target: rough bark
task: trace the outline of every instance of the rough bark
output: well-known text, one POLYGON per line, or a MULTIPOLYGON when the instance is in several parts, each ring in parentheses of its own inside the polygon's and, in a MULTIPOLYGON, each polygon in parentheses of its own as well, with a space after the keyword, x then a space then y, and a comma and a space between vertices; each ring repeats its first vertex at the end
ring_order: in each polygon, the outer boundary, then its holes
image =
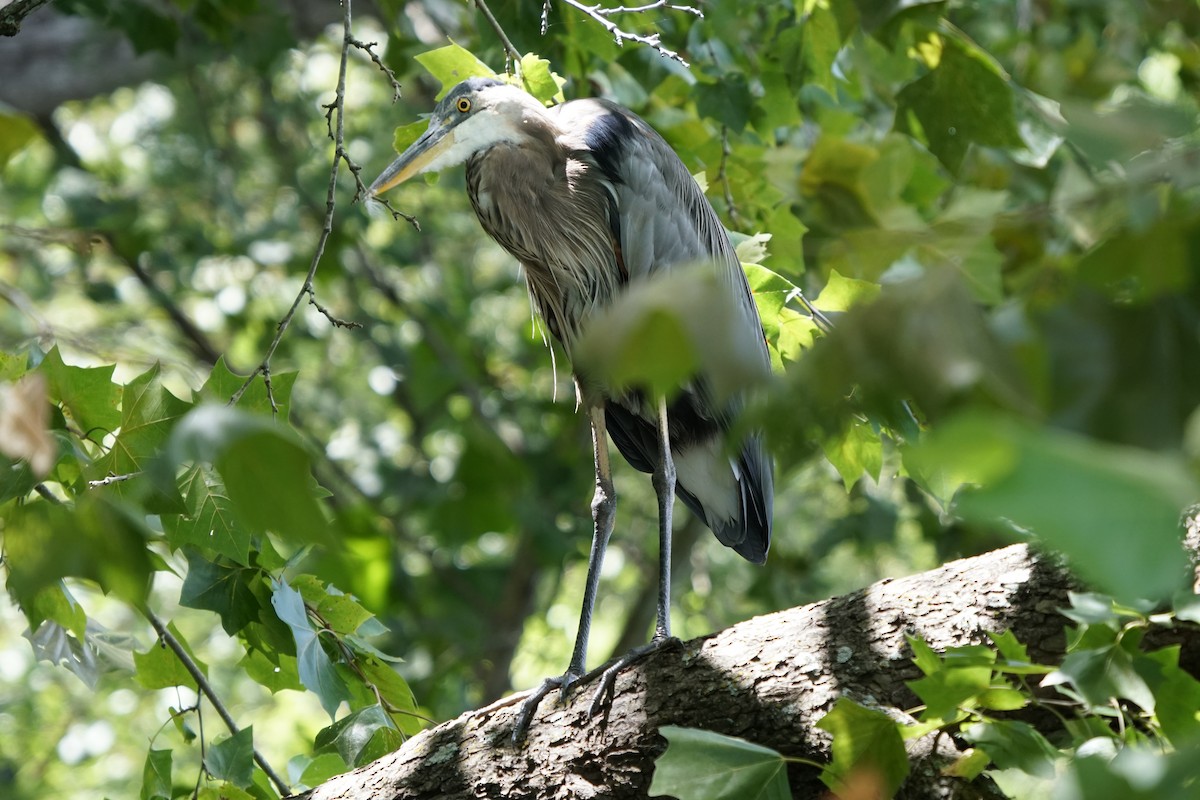
MULTIPOLYGON (((813 726, 842 695, 898 714, 918 703, 904 682, 918 677, 904 634, 919 634, 936 649, 986 641, 987 631, 1011 630, 1035 658, 1051 664, 1062 656, 1064 619, 1059 613, 1074 582, 1055 560, 1020 545, 952 563, 931 572, 877 584, 850 595, 749 620, 721 632, 657 652, 621 675, 611 707, 601 718, 586 718, 595 679, 583 682, 564 705, 553 694, 543 702, 523 747, 508 743, 520 694, 420 733, 395 753, 301 795, 308 800, 536 798, 541 800, 646 798, 656 757, 665 749, 665 741, 656 731, 665 724, 698 727, 749 739, 788 754, 826 762, 829 736, 813 726)), ((943 777, 939 770, 956 752, 949 737, 930 737, 911 746, 912 773, 898 796, 909 798, 981 798, 998 796, 986 779, 970 783, 943 777)), ((815 770, 797 765, 788 773, 795 798, 816 798, 824 793, 815 770)))

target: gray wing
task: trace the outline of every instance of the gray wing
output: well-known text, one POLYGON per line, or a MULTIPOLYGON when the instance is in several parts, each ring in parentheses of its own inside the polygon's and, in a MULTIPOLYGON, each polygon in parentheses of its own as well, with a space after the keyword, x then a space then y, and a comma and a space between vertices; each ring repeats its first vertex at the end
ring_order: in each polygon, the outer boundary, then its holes
MULTIPOLYGON (((619 263, 630 283, 681 264, 711 263, 736 303, 738 320, 760 344, 760 356, 769 371, 769 360, 757 311, 747 281, 719 218, 676 153, 648 124, 627 110, 602 100, 580 100, 563 105, 558 112, 558 125, 567 132, 569 148, 586 155, 590 167, 602 174, 611 198, 609 223, 615 240, 620 242, 619 263)), ((759 435, 748 436, 734 456, 727 456, 723 440, 733 417, 742 407, 738 396, 717 405, 702 375, 673 402, 669 412, 672 448, 676 455, 679 498, 713 530, 719 540, 756 564, 764 562, 770 541, 773 498, 772 464, 759 435)), ((609 434, 625 458, 636 468, 650 473, 658 459, 654 422, 641 397, 616 398, 606 406, 609 434)))

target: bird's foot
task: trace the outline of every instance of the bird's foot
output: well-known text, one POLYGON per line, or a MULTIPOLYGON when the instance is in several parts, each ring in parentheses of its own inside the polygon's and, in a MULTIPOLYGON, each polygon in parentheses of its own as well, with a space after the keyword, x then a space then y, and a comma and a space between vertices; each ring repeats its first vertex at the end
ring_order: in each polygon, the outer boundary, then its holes
POLYGON ((525 737, 531 724, 534 714, 542 701, 548 694, 556 689, 560 689, 563 699, 567 696, 574 685, 581 677, 578 673, 569 670, 562 675, 545 679, 541 685, 528 697, 521 704, 516 723, 511 735, 511 740, 514 745, 519 745, 525 737))
POLYGON ((673 636, 654 637, 650 642, 632 649, 604 670, 589 708, 588 717, 595 717, 601 709, 610 704, 615 694, 615 682, 620 672, 649 655, 664 649, 681 646, 681 640, 673 636))

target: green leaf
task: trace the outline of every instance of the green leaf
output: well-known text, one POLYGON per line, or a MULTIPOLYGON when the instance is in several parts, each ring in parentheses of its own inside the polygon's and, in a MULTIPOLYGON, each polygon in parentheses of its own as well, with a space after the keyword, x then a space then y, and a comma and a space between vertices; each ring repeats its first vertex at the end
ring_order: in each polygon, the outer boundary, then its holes
POLYGON ((564 101, 562 89, 566 81, 550 69, 550 62, 532 53, 528 53, 521 57, 518 70, 524 90, 544 104, 564 101))
POLYGON ((712 119, 727 127, 734 133, 742 133, 753 111, 752 94, 743 75, 735 73, 725 73, 720 80, 710 83, 697 83, 694 92, 697 112, 702 116, 712 119))
POLYGON ((214 611, 220 615, 223 628, 231 635, 236 634, 258 618, 262 606, 251 585, 262 580, 260 570, 229 564, 222 559, 213 560, 196 550, 188 549, 186 553, 188 562, 188 571, 181 590, 180 604, 188 607, 214 611))
POLYGON ((315 787, 326 781, 351 769, 352 765, 348 764, 336 753, 324 753, 307 760, 299 778, 298 783, 306 787, 315 787))
MULTIPOLYGON (((191 403, 178 399, 163 387, 159 378, 160 368, 155 366, 122 388, 120 430, 109 451, 86 471, 94 480, 110 476, 129 476, 147 470, 165 442, 175 424, 191 407, 191 403)), ((183 503, 174 482, 159 482, 151 485, 159 491, 145 498, 147 487, 142 479, 117 481, 98 490, 143 506, 149 511, 162 513, 183 511, 183 503)))
POLYGON ((216 779, 226 781, 234 786, 244 789, 251 786, 254 767, 253 756, 253 726, 247 726, 234 735, 223 740, 209 745, 204 757, 204 764, 209 773, 216 779))
POLYGON ((279 618, 289 626, 295 640, 300 680, 311 691, 317 694, 323 707, 332 719, 341 702, 350 700, 349 691, 320 642, 319 635, 310 622, 303 599, 299 592, 281 581, 274 581, 271 601, 279 618))
POLYGON ((1006 148, 1023 148, 1023 142, 1018 133, 1012 91, 1002 78, 980 59, 947 42, 941 51, 939 63, 931 72, 902 89, 897 96, 896 126, 902 131, 922 136, 932 151, 951 172, 958 172, 971 145, 1006 148))
POLYGON ((418 120, 418 121, 397 127, 394 132, 393 147, 397 153, 402 153, 418 139, 429 128, 429 122, 426 120, 418 120))
POLYGON ((920 679, 906 683, 927 706, 921 717, 922 721, 943 720, 948 722, 959 720, 964 716, 960 709, 972 707, 978 697, 989 689, 991 681, 991 665, 952 666, 943 662, 942 668, 920 679))
MULTIPOLYGON (((246 377, 232 373, 222 355, 213 367, 207 380, 201 391, 201 395, 214 403, 227 404, 237 390, 245 383, 246 377)), ((274 399, 279 417, 285 420, 289 418, 291 392, 299 372, 294 370, 277 372, 271 370, 271 395, 274 399)), ((272 406, 263 381, 256 378, 242 395, 237 404, 238 409, 271 416, 276 413, 272 406)), ((426 126, 425 121, 417 125, 426 126)))
POLYGON ((229 499, 240 523, 255 533, 273 532, 299 542, 330 542, 329 533, 324 514, 318 502, 307 451, 290 430, 268 419, 221 406, 203 405, 192 410, 180 421, 167 446, 165 461, 157 467, 158 481, 171 480, 177 467, 190 462, 212 463, 220 474, 229 499))
MULTIPOLYGON (((147 652, 135 652, 133 656, 136 669, 136 681, 145 689, 160 689, 178 686, 195 686, 196 681, 175 653, 160 639, 147 652)), ((207 675, 207 666, 197 658, 172 622, 168 624, 168 629, 189 655, 201 672, 207 675)))
POLYGON ((1194 221, 1169 219, 1158 219, 1145 229, 1120 229, 1086 253, 1078 262, 1079 276, 1084 282, 1101 287, 1120 299, 1144 302, 1185 289, 1192 280, 1191 238, 1194 232, 1194 221))
POLYGON ((668 741, 668 748, 657 760, 649 792, 650 796, 669 795, 682 800, 786 800, 791 797, 783 756, 775 751, 741 739, 703 730, 664 725, 659 731, 668 741))
POLYGON ((690 268, 679 268, 639 283, 639 292, 625 294, 589 320, 574 349, 574 362, 586 386, 590 381, 614 388, 640 386, 669 397, 697 372, 709 381, 719 401, 769 377, 769 366, 761 355, 761 333, 756 325, 750 325, 745 311, 712 266, 701 265, 690 268))
POLYGON ((995 524, 1003 518, 1031 530, 1051 546, 1065 553, 1088 580, 1119 598, 1160 598, 1170 595, 1183 581, 1187 564, 1179 544, 1179 514, 1199 493, 1184 463, 1171 455, 1107 444, 1048 428, 1037 428, 1000 414, 968 413, 938 428, 913 456, 925 472, 944 472, 952 484, 973 484, 979 488, 962 490, 954 502, 954 512, 966 520, 995 524), (1138 539, 1137 548, 1127 547, 1130 537, 1138 539))
POLYGON ((391 712, 397 715, 395 723, 403 734, 411 735, 417 733, 423 726, 423 720, 416 715, 417 705, 410 687, 398 671, 379 654, 361 651, 357 643, 352 637, 348 641, 355 650, 357 667, 362 671, 364 680, 371 685, 391 712))
POLYGON ((54 402, 61 403, 66 414, 73 419, 83 437, 100 441, 105 434, 113 432, 121 423, 120 400, 122 389, 112 381, 114 366, 88 368, 68 365, 63 362, 58 348, 54 347, 46 355, 37 369, 46 377, 48 397, 54 402))
POLYGON ((821 780, 836 793, 843 792, 854 775, 870 774, 883 789, 882 796, 892 796, 908 774, 909 764, 901 735, 896 722, 882 712, 866 708, 845 697, 840 697, 833 708, 817 723, 817 727, 832 734, 832 763, 821 773, 821 780))
POLYGON ((190 545, 224 556, 243 566, 249 566, 251 532, 237 520, 236 512, 220 477, 212 470, 196 463, 179 480, 179 488, 183 492, 186 514, 163 516, 163 525, 169 545, 175 550, 190 545))
POLYGON ((416 55, 414 59, 442 84, 436 99, 441 100, 456 84, 471 77, 498 77, 494 71, 468 50, 453 43, 444 47, 416 55))
POLYGON ((1052 777, 1055 771, 1054 763, 1061 753, 1035 729, 1023 722, 1007 720, 990 720, 965 727, 962 732, 965 739, 987 752, 995 766, 1000 769, 1014 768, 1041 777, 1052 777))
POLYGON ((1177 745, 1196 740, 1196 736, 1200 733, 1200 683, 1189 673, 1179 667, 1180 645, 1173 645, 1151 653, 1135 655, 1134 668, 1155 695, 1155 714, 1168 740, 1177 745))
POLYGON ((148 751, 143 770, 142 785, 140 791, 140 800, 172 800, 172 767, 173 751, 169 749, 156 750, 152 748, 148 751))
POLYGON ((0 169, 3 169, 12 158, 37 137, 38 130, 36 124, 30 119, 22 114, 4 112, 0 114, 0 169))
POLYGON ((146 546, 149 533, 142 518, 94 493, 81 496, 74 508, 38 501, 14 508, 5 515, 4 540, 9 589, 30 617, 31 628, 38 626, 36 598, 43 589, 57 585, 61 578, 72 577, 94 580, 104 591, 136 606, 144 601, 149 587, 149 578, 154 570, 146 546))
POLYGON ((821 311, 828 313, 846 311, 858 303, 874 300, 881 293, 881 286, 875 282, 845 277, 835 271, 831 271, 825 286, 821 291, 815 304, 821 311))
POLYGON ((757 264, 743 264, 752 295, 757 306, 767 342, 773 350, 773 364, 776 369, 782 371, 784 358, 793 361, 799 358, 803 350, 811 346, 817 329, 816 323, 806 314, 801 313, 787 305, 796 288, 790 281, 767 268, 757 264))
POLYGON ((273 693, 286 689, 301 691, 305 688, 299 679, 297 659, 289 654, 275 652, 268 654, 261 650, 255 648, 249 650, 237 665, 250 677, 273 693))
POLYGON ((838 471, 848 491, 865 473, 877 482, 882 468, 882 438, 868 422, 853 417, 841 435, 826 440, 823 444, 823 451, 830 462, 838 471))
POLYGON ((315 753, 337 753, 346 764, 358 766, 386 754, 390 750, 378 751, 383 744, 401 740, 400 734, 395 729, 384 709, 376 704, 354 712, 320 731, 314 741, 315 753), (382 731, 389 731, 396 736, 394 740, 390 735, 376 736, 382 731))
POLYGON ((1042 686, 1054 686, 1068 683, 1093 710, 1110 706, 1114 699, 1129 699, 1148 712, 1153 713, 1156 705, 1155 696, 1143 678, 1134 667, 1133 656, 1118 644, 1109 647, 1081 650, 1068 654, 1058 670, 1047 676, 1042 682, 1042 686))

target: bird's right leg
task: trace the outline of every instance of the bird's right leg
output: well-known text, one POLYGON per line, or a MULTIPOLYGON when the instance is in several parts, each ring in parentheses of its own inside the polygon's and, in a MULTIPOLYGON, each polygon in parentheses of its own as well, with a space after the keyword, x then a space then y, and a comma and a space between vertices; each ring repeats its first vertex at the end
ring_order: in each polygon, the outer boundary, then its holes
POLYGON ((593 534, 583 601, 574 649, 566 672, 562 675, 546 679, 536 691, 523 702, 512 735, 515 744, 523 739, 532 721, 533 715, 543 698, 557 687, 566 695, 574 683, 584 674, 590 628, 604 555, 613 529, 616 501, 612 480, 603 401, 589 400, 587 409, 591 425, 595 466, 595 490, 591 506, 593 521, 593 534))

